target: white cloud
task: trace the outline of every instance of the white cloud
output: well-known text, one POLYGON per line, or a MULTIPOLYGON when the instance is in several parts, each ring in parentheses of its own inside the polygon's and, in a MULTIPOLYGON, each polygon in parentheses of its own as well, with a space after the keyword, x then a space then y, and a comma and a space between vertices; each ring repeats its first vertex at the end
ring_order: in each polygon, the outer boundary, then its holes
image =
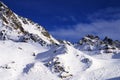
POLYGON ((112 19, 117 20, 115 19, 120 19, 120 7, 114 8, 111 7, 103 9, 97 11, 93 13, 88 15, 88 19, 93 21, 98 20, 104 19, 107 20, 112 19))
MULTIPOLYGON (((107 9, 100 10, 92 14, 88 15, 88 20, 89 20, 92 22, 88 24, 89 23, 79 23, 73 26, 68 26, 71 28, 67 29, 63 28, 63 27, 65 27, 67 26, 62 26, 62 27, 62 28, 60 28, 59 28, 54 31, 49 32, 54 36, 59 39, 63 39, 67 40, 76 41, 88 34, 92 34, 100 36, 101 38, 105 38, 103 37, 107 36, 114 39, 114 40, 116 39, 120 40, 120 9, 118 8, 105 8, 107 9)), ((74 21, 74 16, 73 19, 74 21)))
POLYGON ((51 34, 58 38, 63 39, 70 40, 74 41, 72 40, 77 40, 84 36, 88 34, 93 34, 97 35, 101 37, 105 37, 106 36, 110 37, 114 39, 119 39, 120 41, 120 20, 106 21, 102 20, 104 21, 91 22, 93 23, 87 24, 78 24, 73 26, 72 28, 68 29, 60 29, 53 31, 50 32, 51 34))
POLYGON ((67 21, 71 21, 76 22, 78 20, 74 17, 76 16, 56 16, 55 18, 60 21, 67 22, 67 21))

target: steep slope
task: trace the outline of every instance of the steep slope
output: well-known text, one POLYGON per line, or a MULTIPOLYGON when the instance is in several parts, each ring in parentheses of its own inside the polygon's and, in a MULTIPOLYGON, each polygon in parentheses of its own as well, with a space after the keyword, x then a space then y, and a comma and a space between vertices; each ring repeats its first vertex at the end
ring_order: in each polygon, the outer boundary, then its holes
POLYGON ((30 20, 26 18, 21 17, 16 14, 9 9, 6 5, 1 2, 0 3, 0 80, 48 80, 46 79, 53 80, 61 80, 58 78, 49 71, 43 64, 43 63, 36 60, 35 61, 35 56, 39 53, 45 52, 49 50, 50 46, 46 46, 49 45, 59 44, 59 42, 50 35, 43 27, 38 25, 38 24, 33 22, 30 20), (47 76, 45 75, 47 72, 47 76), (35 76, 30 76, 33 75, 35 76))
POLYGON ((38 25, 38 24, 33 22, 30 20, 26 18, 21 17, 17 15, 9 9, 6 5, 1 2, 0 3, 0 24, 1 22, 0 27, 0 36, 2 40, 8 39, 11 40, 9 39, 16 41, 31 41, 29 40, 36 42, 38 42, 44 45, 45 44, 50 44, 54 43, 59 44, 59 42, 50 35, 43 27, 38 25))

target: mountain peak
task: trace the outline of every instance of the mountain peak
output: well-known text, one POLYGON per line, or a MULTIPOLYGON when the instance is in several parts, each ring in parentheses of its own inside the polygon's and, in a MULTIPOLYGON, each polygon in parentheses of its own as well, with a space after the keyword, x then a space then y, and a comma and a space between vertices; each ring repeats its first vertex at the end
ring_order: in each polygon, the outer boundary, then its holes
POLYGON ((6 40, 4 39, 9 39, 15 41, 25 41, 30 42, 28 41, 37 42, 43 45, 44 44, 51 44, 56 43, 54 44, 59 44, 59 42, 48 33, 43 27, 32 21, 26 18, 24 18, 20 16, 19 16, 10 10, 4 3, 0 2, 0 20, 1 26, 0 30, 1 36, 0 34, 1 39, 6 40))
POLYGON ((9 9, 4 3, 0 1, 0 13, 4 13, 4 11, 10 10, 9 9))
POLYGON ((4 3, 0 1, 0 7, 7 7, 4 3))

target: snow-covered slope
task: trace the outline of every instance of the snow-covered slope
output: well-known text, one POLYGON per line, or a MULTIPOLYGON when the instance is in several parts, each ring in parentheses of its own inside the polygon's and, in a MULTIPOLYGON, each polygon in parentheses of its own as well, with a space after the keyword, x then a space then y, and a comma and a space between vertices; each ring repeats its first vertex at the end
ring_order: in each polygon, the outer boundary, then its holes
POLYGON ((101 40, 98 36, 88 35, 79 41, 79 43, 73 44, 67 41, 59 41, 54 38, 42 27, 28 19, 19 16, 13 12, 5 5, 1 2, 0 3, 0 80, 120 80, 120 42, 118 41, 114 41, 106 36, 104 40, 101 40))
POLYGON ((0 24, 1 22, 0 27, 0 36, 2 40, 9 39, 16 41, 28 41, 32 40, 32 41, 41 43, 42 44, 50 44, 54 43, 59 44, 59 42, 50 35, 43 27, 38 25, 38 24, 33 22, 30 20, 26 18, 21 17, 16 14, 9 9, 6 5, 1 2, 0 3, 0 24))
POLYGON ((50 72, 49 69, 48 69, 43 65, 44 64, 40 62, 35 60, 35 55, 38 55, 36 54, 44 52, 48 50, 48 49, 49 48, 43 47, 39 44, 33 43, 29 44, 31 43, 16 42, 18 43, 11 41, 7 40, 9 41, 0 41, 0 80, 48 80, 46 79, 53 80, 60 80, 50 72))
MULTIPOLYGON (((66 44, 63 45, 60 45, 56 47, 55 46, 48 51, 43 53, 39 53, 36 57, 36 59, 44 63, 45 66, 48 67, 53 74, 63 79, 64 80, 104 80, 112 78, 119 77, 120 75, 120 71, 119 66, 120 68, 120 62, 119 64, 120 59, 116 58, 107 58, 106 59, 106 55, 102 55, 102 59, 100 54, 99 57, 97 57, 93 55, 88 55, 87 53, 89 52, 81 51, 79 50, 74 48, 73 46, 66 44)), ((116 54, 112 53, 108 54, 107 53, 103 53, 103 54, 107 54, 108 55, 107 56, 114 55, 116 54)), ((94 51, 93 52, 94 54, 94 51)))
POLYGON ((88 55, 93 56, 97 56, 95 57, 107 59, 110 58, 110 59, 113 58, 113 59, 120 58, 119 54, 120 52, 120 42, 116 40, 117 41, 114 41, 111 39, 107 37, 105 37, 102 41, 98 36, 88 35, 86 36, 79 41, 79 43, 75 44, 74 45, 75 48, 84 52, 88 55))

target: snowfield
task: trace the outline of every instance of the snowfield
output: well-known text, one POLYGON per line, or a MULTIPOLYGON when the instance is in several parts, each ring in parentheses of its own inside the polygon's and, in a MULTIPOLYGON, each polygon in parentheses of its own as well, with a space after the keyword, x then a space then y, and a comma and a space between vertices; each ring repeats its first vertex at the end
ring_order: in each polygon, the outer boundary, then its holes
POLYGON ((41 45, 33 43, 34 44, 22 43, 18 43, 11 41, 7 40, 9 41, 0 41, 0 56, 1 54, 0 63, 0 80, 48 80, 46 79, 53 80, 60 80, 50 72, 43 64, 44 63, 35 60, 35 54, 36 56, 39 52, 40 53, 44 52, 48 50, 48 48, 42 47, 41 46, 41 45))
POLYGON ((8 40, 4 41, 0 41, 0 80, 49 80, 47 79, 52 80, 105 80, 113 78, 113 80, 120 76, 120 59, 102 59, 90 56, 83 52, 76 49, 72 46, 67 44, 57 47, 53 46, 52 48, 48 47, 44 47, 40 45, 35 43, 31 43, 15 42, 8 40), (56 65, 57 66, 59 66, 64 67, 62 68, 65 69, 60 71, 58 67, 56 71, 55 64, 55 62, 59 62, 60 64, 56 65), (46 66, 47 63, 49 63, 50 64, 46 66), (56 49, 56 53, 55 51, 56 49))

